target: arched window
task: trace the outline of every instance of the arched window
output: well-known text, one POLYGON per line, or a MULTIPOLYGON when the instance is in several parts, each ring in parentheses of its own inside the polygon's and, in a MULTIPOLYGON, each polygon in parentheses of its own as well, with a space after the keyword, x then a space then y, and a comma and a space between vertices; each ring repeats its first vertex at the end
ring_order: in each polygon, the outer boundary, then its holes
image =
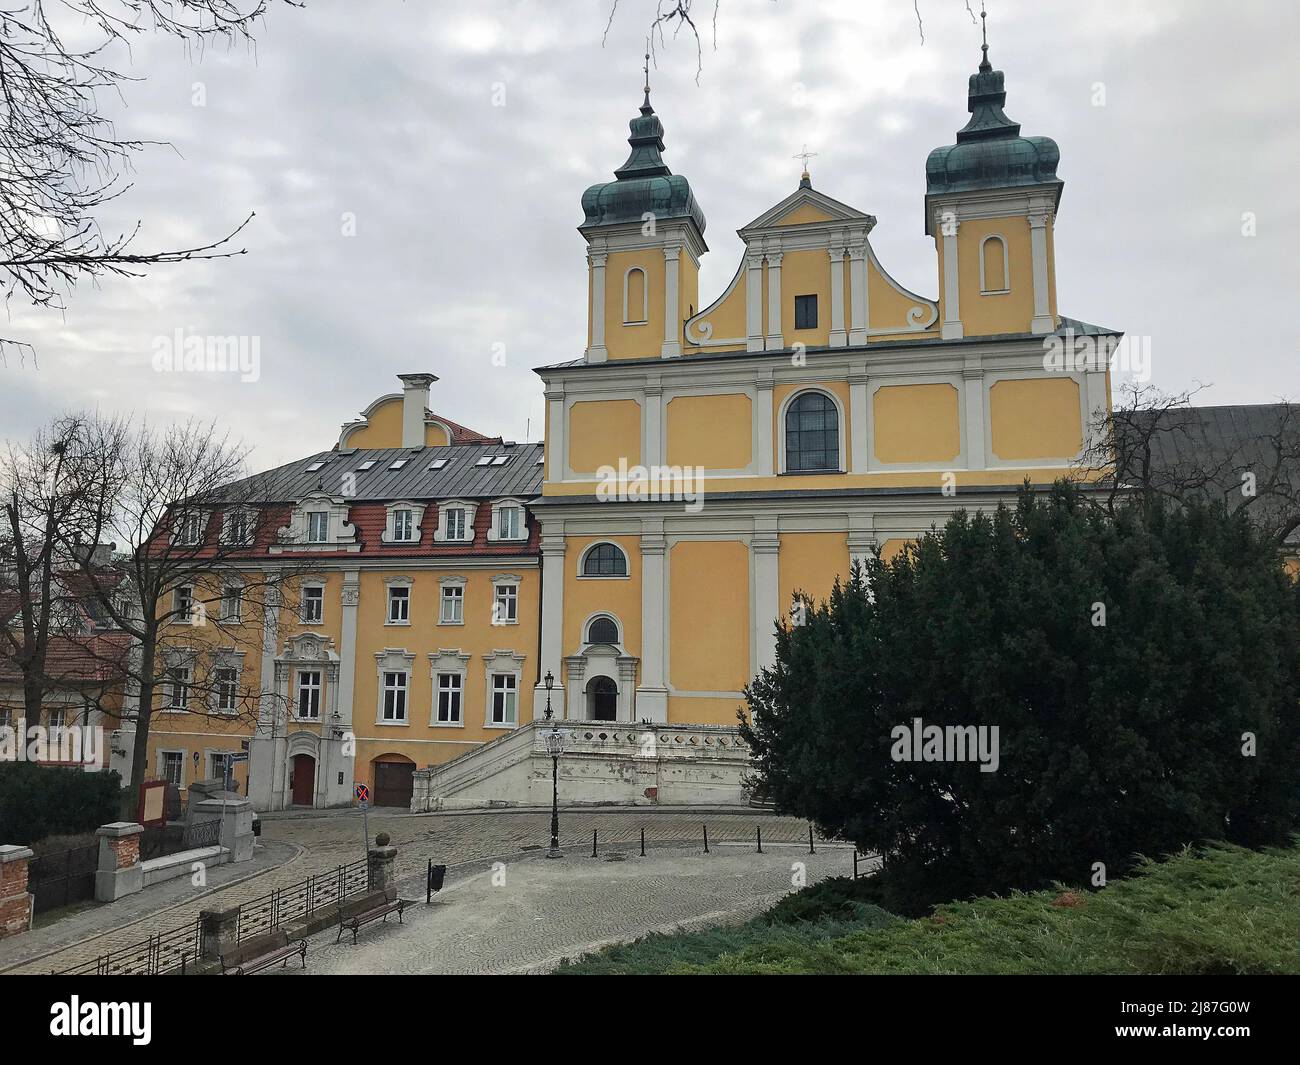
POLYGON ((632 267, 626 272, 624 280, 624 309, 623 320, 625 324, 642 324, 648 322, 648 289, 645 272, 637 267, 632 267))
POLYGON ((991 235, 984 238, 981 243, 980 264, 980 284, 982 293, 1001 293, 1010 291, 1009 270, 1009 262, 1006 243, 1002 236, 991 235))
POLYGON ((617 623, 611 618, 606 616, 598 616, 591 621, 588 627, 587 642, 593 644, 616 644, 620 641, 617 623))
POLYGON ((584 557, 582 571, 584 577, 626 577, 628 573, 627 559, 622 550, 616 545, 609 543, 601 543, 590 548, 584 557))
POLYGON ((788 406, 785 417, 785 467, 788 472, 835 470, 840 469, 838 411, 832 399, 822 392, 807 392, 795 398, 788 406))

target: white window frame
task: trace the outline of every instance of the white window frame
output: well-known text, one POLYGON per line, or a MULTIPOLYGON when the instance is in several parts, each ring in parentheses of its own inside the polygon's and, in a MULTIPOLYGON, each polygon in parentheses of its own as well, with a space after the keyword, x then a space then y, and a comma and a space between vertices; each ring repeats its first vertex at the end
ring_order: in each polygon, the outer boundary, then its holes
POLYGON ((177 585, 173 592, 173 610, 176 621, 182 624, 194 624, 198 613, 194 586, 191 584, 177 585))
POLYGON ((409 724, 410 672, 405 670, 382 670, 380 676, 380 717, 379 724, 398 725, 409 724), (393 696, 391 717, 389 713, 389 694, 393 696))
POLYGON ((463 577, 452 576, 440 578, 438 625, 464 625, 467 587, 467 580, 463 577), (449 611, 449 607, 459 608, 449 611))
POLYGON ((488 532, 488 541, 493 542, 509 542, 522 543, 528 539, 527 510, 522 500, 511 498, 495 501, 492 505, 492 519, 488 532), (518 515, 518 528, 515 535, 507 536, 502 529, 502 517, 505 512, 514 509, 518 515))
POLYGON ((294 699, 294 720, 320 722, 323 704, 324 682, 324 670, 317 666, 295 668, 294 677, 295 688, 294 699), (302 714, 302 696, 304 692, 315 693, 315 714, 302 714), (315 679, 304 684, 304 676, 314 675, 315 679))
POLYGON ((236 713, 238 709, 240 673, 239 667, 228 663, 223 663, 215 666, 213 672, 214 706, 214 713, 224 715, 236 713), (218 678, 221 671, 228 671, 233 676, 229 683, 229 706, 223 706, 224 697, 227 693, 225 682, 218 678))
POLYGON ((415 655, 398 648, 387 648, 375 653, 377 676, 376 725, 388 727, 409 727, 411 723, 411 705, 413 670, 415 655), (405 693, 403 703, 403 716, 399 719, 385 717, 386 694, 388 689, 386 682, 386 674, 400 674, 404 679, 400 690, 405 693))
POLYGON ((238 622, 242 620, 243 595, 243 586, 236 584, 227 584, 222 587, 222 620, 229 622, 238 622), (234 610, 230 609, 233 603, 234 610))
POLYGON ((473 501, 454 499, 439 502, 438 525, 434 533, 434 542, 461 543, 471 543, 474 538, 474 522, 477 506, 473 501), (464 511, 464 523, 461 537, 453 537, 449 535, 449 521, 450 513, 458 509, 464 511))
POLYGON ((406 545, 419 544, 423 537, 422 524, 426 506, 403 499, 386 505, 386 524, 380 540, 385 544, 399 544, 406 545), (406 511, 409 516, 409 536, 398 537, 398 515, 406 511))
POLYGON ((198 547, 202 542, 207 516, 201 511, 182 509, 177 514, 175 530, 171 539, 171 543, 177 546, 190 547, 198 547))
POLYGON ((588 544, 583 550, 578 553, 577 578, 583 580, 597 580, 602 581, 631 579, 631 557, 627 549, 620 544, 610 539, 600 539, 588 544), (586 558, 594 550, 603 545, 609 545, 615 547, 622 553, 625 564, 625 573, 621 575, 585 574, 585 567, 586 558))
POLYGON ((509 730, 519 727, 521 713, 522 673, 526 657, 511 650, 498 649, 485 656, 485 709, 484 728, 509 730), (509 690, 514 694, 514 720, 510 722, 494 722, 494 707, 497 688, 495 677, 504 676, 512 678, 512 685, 509 690))
POLYGON ((461 671, 440 671, 433 674, 435 683, 433 715, 431 725, 435 727, 464 727, 465 674, 461 671), (450 713, 444 720, 443 713, 444 695, 449 707, 454 701, 454 716, 450 713))
POLYGON ((466 728, 466 700, 468 693, 468 667, 471 656, 463 653, 458 649, 441 648, 435 653, 429 652, 430 672, 432 691, 430 714, 430 726, 438 728, 466 728), (460 695, 459 704, 459 719, 455 721, 439 721, 440 696, 443 690, 440 684, 440 677, 445 675, 455 675, 459 678, 458 689, 460 695))
POLYGON ((401 577, 385 579, 386 592, 385 605, 385 625, 398 627, 411 626, 411 615, 413 596, 413 582, 408 578, 401 577), (404 616, 394 618, 394 606, 398 603, 404 603, 404 616))
POLYGON ((191 689, 193 685, 193 672, 191 667, 187 664, 167 666, 166 672, 168 695, 166 709, 175 712, 186 712, 189 708, 191 689), (177 689, 178 684, 182 690, 183 699, 180 703, 176 701, 177 689), (183 678, 179 678, 174 675, 184 673, 183 678))
POLYGON ((235 753, 231 751, 226 751, 208 750, 207 753, 209 779, 222 779, 224 782, 225 775, 224 766, 235 753), (223 772, 217 773, 215 764, 218 760, 223 764, 223 772))
POLYGON ((305 516, 306 542, 310 544, 325 544, 330 542, 330 514, 328 510, 306 510, 305 516), (323 520, 322 535, 318 536, 314 535, 318 518, 323 520))
MULTIPOLYGON (((847 430, 845 406, 834 392, 826 388, 811 386, 796 389, 784 398, 778 410, 776 424, 779 474, 795 476, 824 476, 847 472, 846 435, 847 430), (811 392, 819 393, 829 399, 837 410, 837 470, 788 471, 786 463, 786 415, 789 408, 797 399, 811 392)), ((869 397, 868 403, 875 401, 869 397)))
POLYGON ((519 601, 521 582, 519 578, 510 574, 493 576, 493 598, 491 622, 493 626, 519 625, 519 601))
POLYGON ((251 546, 255 539, 255 533, 257 522, 257 512, 251 508, 241 507, 232 510, 223 515, 222 541, 227 545, 234 546, 251 546), (236 536, 236 531, 242 522, 242 536, 236 536))
POLYGON ((321 625, 324 621, 325 584, 319 582, 310 582, 302 585, 299 607, 299 623, 305 625, 321 625), (319 608, 318 616, 313 618, 308 616, 308 602, 316 603, 319 608), (308 595, 309 592, 318 594, 308 595))
POLYGON ((181 749, 160 749, 158 751, 158 770, 159 778, 165 782, 173 784, 179 789, 184 787, 184 780, 187 750, 181 749), (178 774, 179 780, 173 781, 166 775, 167 756, 176 756, 179 761, 180 770, 178 774))

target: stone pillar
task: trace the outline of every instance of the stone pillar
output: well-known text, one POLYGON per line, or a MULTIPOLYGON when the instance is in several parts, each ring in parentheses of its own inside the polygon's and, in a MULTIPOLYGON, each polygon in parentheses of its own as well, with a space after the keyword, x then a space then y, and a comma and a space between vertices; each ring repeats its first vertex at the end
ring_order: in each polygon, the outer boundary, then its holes
POLYGON ((387 893, 397 891, 397 882, 395 870, 396 846, 372 846, 367 852, 368 886, 370 890, 383 890, 387 893))
POLYGON ((844 260, 845 250, 843 246, 837 244, 829 249, 831 277, 831 323, 829 335, 829 346, 834 347, 844 347, 847 343, 847 333, 845 329, 844 298, 844 260))
POLYGON ((778 251, 767 252, 768 296, 768 322, 765 343, 766 350, 781 350, 784 346, 782 331, 782 305, 781 268, 783 253, 778 251))
POLYGON ((871 401, 866 363, 853 363, 848 376, 850 395, 848 416, 849 422, 849 461, 845 468, 851 473, 865 473, 870 467, 869 405, 871 401))
POLYGON ((1055 322, 1050 312, 1047 228, 1051 216, 1049 210, 1044 209, 1030 212, 1032 269, 1033 279, 1034 314, 1031 324, 1031 332, 1038 334, 1051 333, 1055 328, 1055 322))
POLYGON ((662 386, 658 375, 649 375, 644 388, 643 437, 642 463, 649 467, 664 465, 663 411, 662 386))
POLYGON ((663 252, 665 260, 665 281, 664 304, 665 309, 664 338, 661 348, 661 357, 677 357, 682 355, 681 338, 682 324, 679 311, 679 267, 680 247, 664 247, 663 252))
POLYGON ((754 575, 754 613, 756 644, 755 672, 775 665, 776 657, 775 624, 789 605, 779 603, 779 539, 776 518, 756 518, 751 544, 754 575))
POLYGON ((960 315, 957 235, 959 223, 955 206, 937 206, 935 213, 935 226, 942 242, 943 254, 943 320, 941 326, 941 339, 961 339, 964 335, 964 328, 960 315))
POLYGON ((867 272, 867 246, 865 242, 849 247, 850 269, 850 328, 848 342, 854 346, 867 344, 869 324, 869 314, 867 272))
POLYGON ((647 518, 642 520, 642 530, 640 542, 642 577, 642 626, 641 677, 632 713, 637 721, 667 722, 667 690, 665 680, 665 642, 667 629, 665 611, 665 560, 666 546, 663 518, 647 518))
POLYGON ((202 910, 199 915, 202 929, 202 957, 216 959, 235 948, 238 942, 238 930, 240 907, 235 906, 221 910, 202 910))
POLYGON ((114 822, 100 827, 95 833, 99 838, 99 851, 95 882, 95 896, 97 901, 106 902, 140 891, 143 887, 143 869, 140 863, 140 836, 143 831, 143 825, 130 822, 114 822))
POLYGON ((752 253, 746 256, 746 314, 747 330, 746 351, 761 351, 765 348, 762 323, 762 254, 752 253))
POLYGON ((544 683, 545 676, 549 671, 554 679, 554 688, 551 693, 553 716, 562 718, 564 714, 565 677, 562 665, 562 646, 566 544, 563 523, 543 521, 541 544, 542 565, 540 657, 537 680, 534 690, 533 721, 543 720, 548 695, 544 683))
MULTIPOLYGON (((773 437, 774 391, 774 376, 770 367, 760 371, 756 382, 757 392, 753 408, 754 428, 753 432, 754 450, 753 459, 756 476, 769 476, 773 474, 776 460, 776 447, 773 437)), ((782 426, 776 431, 783 431, 782 426)))
POLYGON ((985 384, 985 378, 980 356, 967 356, 962 372, 962 387, 964 411, 962 421, 966 468, 971 469, 986 469, 985 384))
POLYGON ((608 355, 605 339, 606 267, 607 257, 605 253, 590 252, 589 259, 591 278, 591 344, 586 353, 586 361, 590 363, 606 362, 608 355))
POLYGON ((209 824, 215 821, 219 823, 219 845, 227 851, 227 862, 241 862, 250 860, 253 856, 255 838, 252 830, 253 814, 251 801, 242 799, 208 799, 198 802, 193 813, 194 825, 209 824))
POLYGON ((0 845, 0 939, 21 934, 30 930, 33 908, 31 895, 27 892, 28 878, 28 864, 34 853, 29 847, 11 845, 0 845))

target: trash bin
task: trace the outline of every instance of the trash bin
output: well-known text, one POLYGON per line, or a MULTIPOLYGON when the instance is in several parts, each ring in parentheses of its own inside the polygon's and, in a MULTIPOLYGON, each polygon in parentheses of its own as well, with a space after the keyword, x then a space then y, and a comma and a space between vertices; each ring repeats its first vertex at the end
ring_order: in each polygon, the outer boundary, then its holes
POLYGON ((446 865, 440 865, 430 864, 428 871, 428 890, 429 894, 441 891, 444 885, 446 870, 446 865))

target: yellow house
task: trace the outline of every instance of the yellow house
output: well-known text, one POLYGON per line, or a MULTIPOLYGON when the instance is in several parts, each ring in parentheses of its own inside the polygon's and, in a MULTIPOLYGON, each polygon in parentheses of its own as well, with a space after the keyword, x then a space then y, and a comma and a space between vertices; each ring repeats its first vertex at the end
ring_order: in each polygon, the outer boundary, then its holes
POLYGON ((706 220, 688 181, 664 164, 664 128, 647 97, 630 125, 631 154, 612 181, 592 186, 582 197, 589 272, 589 330, 583 358, 539 369, 547 399, 545 480, 534 510, 541 524, 542 584, 541 673, 552 672, 569 719, 734 725, 746 682, 774 660, 775 624, 805 597, 824 598, 855 561, 893 552, 957 508, 993 507, 1026 480, 1044 485, 1069 472, 1088 448, 1094 416, 1109 406, 1108 354, 1119 335, 1058 314, 1052 225, 1061 199, 1057 145, 1045 137, 1025 137, 1005 113, 1004 75, 993 67, 984 59, 968 84, 969 123, 926 163, 925 233, 934 241, 936 296, 911 293, 890 276, 871 247, 874 216, 815 189, 806 170, 796 189, 738 231, 746 249, 732 281, 707 305, 697 291, 706 220))
MULTIPOLYGON (((341 805, 352 801, 354 784, 367 784, 378 805, 409 805, 414 768, 444 762, 499 737, 532 719, 529 691, 536 685, 539 616, 538 529, 527 505, 541 488, 542 448, 484 436, 428 411, 432 374, 406 374, 402 392, 383 396, 343 428, 337 446, 261 476, 276 487, 263 504, 275 517, 273 532, 208 584, 173 590, 194 602, 195 627, 168 634, 166 669, 149 741, 150 775, 186 788, 195 780, 223 775, 230 754, 247 753, 234 767, 235 780, 260 809, 341 805), (237 586, 240 565, 262 594, 241 597, 237 586)), ((221 519, 211 518, 205 536, 220 535, 221 519)))

